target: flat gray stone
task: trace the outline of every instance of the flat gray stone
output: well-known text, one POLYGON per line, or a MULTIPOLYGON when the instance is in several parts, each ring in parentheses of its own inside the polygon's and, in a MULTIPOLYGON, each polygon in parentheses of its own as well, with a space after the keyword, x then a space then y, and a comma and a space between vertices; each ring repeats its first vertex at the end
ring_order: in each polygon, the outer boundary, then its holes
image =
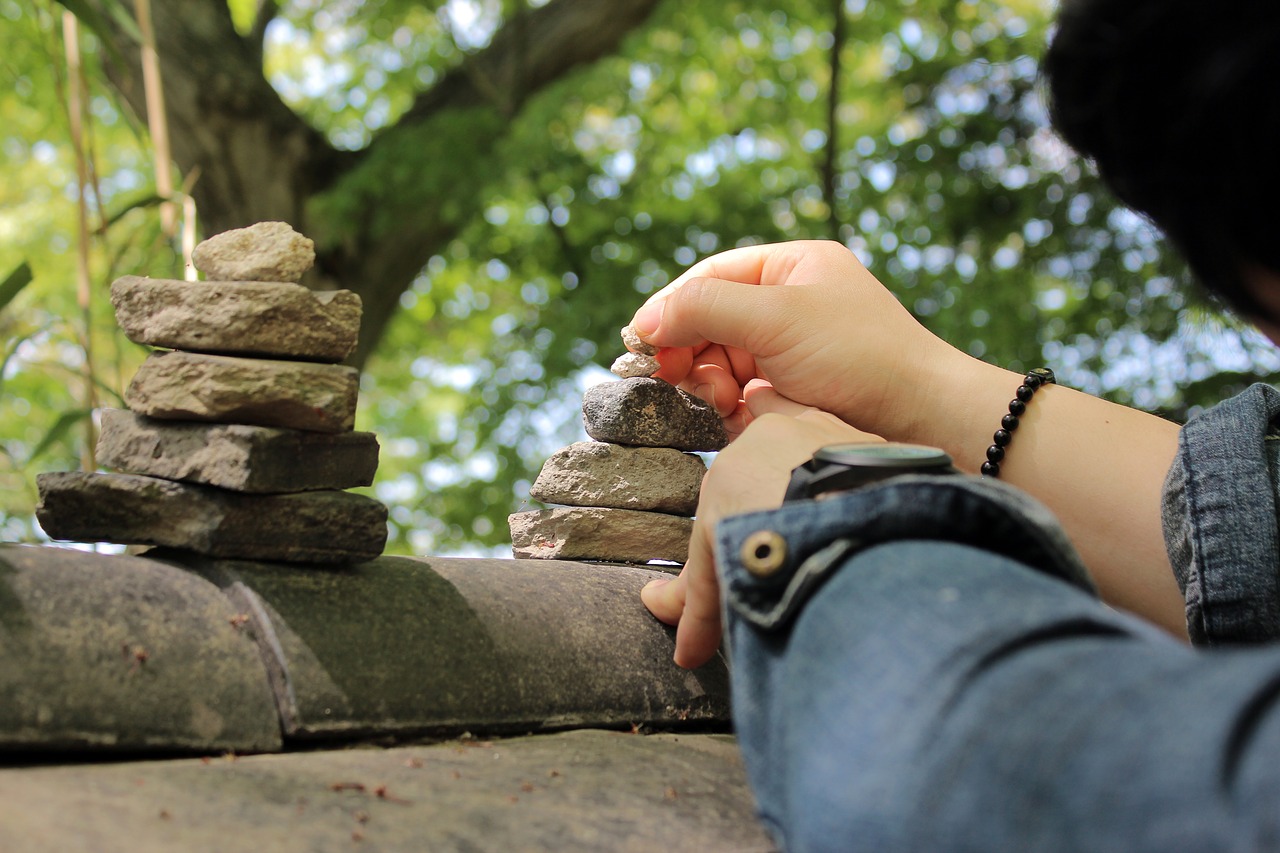
POLYGON ((610 561, 629 563, 644 563, 657 560, 681 563, 686 562, 693 521, 688 518, 660 513, 608 508, 567 507, 515 513, 508 517, 514 555, 518 558, 610 561))
POLYGON ((369 560, 380 554, 386 542, 387 507, 373 499, 349 492, 317 491, 278 495, 246 495, 209 487, 135 475, 66 472, 37 475, 40 502, 35 512, 42 527, 51 538, 71 541, 168 546, 216 557, 319 563, 343 563, 369 560))
POLYGON ((659 370, 661 365, 655 357, 628 352, 617 358, 611 366, 610 371, 621 378, 644 377, 650 377, 659 370))
POLYGON ((628 325, 622 328, 620 334, 625 347, 630 351, 637 354, 650 356, 654 356, 658 353, 658 348, 643 341, 638 335, 632 326, 628 325))
POLYGON ((561 853, 700 851, 707 853, 764 853, 775 849, 756 818, 737 746, 729 735, 639 734, 586 730, 501 740, 469 740, 382 749, 356 749, 238 757, 11 768, 0 770, 0 846, 10 850, 140 853, 240 849, 292 853, 304 851, 557 851, 561 853))
POLYGON ((663 574, 646 568, 619 566, 608 569, 573 562, 386 557, 338 571, 304 571, 267 563, 181 560, 223 588, 251 618, 249 625, 262 642, 286 737, 291 742, 401 734, 520 733, 584 726, 728 726, 728 672, 720 656, 692 673, 674 666, 672 630, 649 615, 638 595, 645 583, 663 574))
POLYGON ((689 451, 717 451, 729 443, 722 419, 710 405, 662 380, 638 377, 599 384, 587 390, 584 396, 583 417, 587 434, 598 441, 620 444, 657 447, 669 447, 689 451))
MULTIPOLYGON (((136 752, 141 750, 256 751, 280 749, 282 741, 278 716, 255 640, 235 619, 235 607, 217 587, 191 573, 150 560, 48 547, 0 545, 0 749, 53 757, 70 750, 136 752)), ((16 825, 8 812, 0 818, 0 849, 23 849, 40 835, 8 835, 16 825)), ((98 846, 88 842, 39 849, 86 849, 98 846)))
POLYGON ((122 472, 204 484, 240 492, 257 493, 279 493, 329 489, 340 490, 371 485, 378 465, 379 446, 375 434, 368 432, 322 433, 268 427, 155 420, 121 409, 103 409, 97 452, 99 464, 122 472))
POLYGON ((140 367, 124 396, 129 409, 154 418, 248 424, 325 432, 342 432, 352 430, 358 396, 359 372, 353 367, 338 365, 173 352, 153 353, 140 367))
POLYGON ((293 283, 249 281, 182 281, 125 276, 112 283, 111 298, 118 324, 132 341, 147 345, 199 352, 303 359, 338 363, 356 348, 362 308, 361 297, 347 290, 317 292, 293 283))
POLYGON ((205 240, 195 247, 192 257, 194 265, 210 280, 296 282, 314 265, 315 255, 313 241, 299 234, 287 223, 275 221, 257 223, 248 227, 226 231, 205 240))
POLYGON ((606 507, 659 512, 690 516, 696 511, 700 489, 707 467, 700 457, 669 448, 632 447, 601 442, 589 441, 574 443, 558 451, 546 460, 530 490, 530 495, 541 502, 580 507, 606 507))

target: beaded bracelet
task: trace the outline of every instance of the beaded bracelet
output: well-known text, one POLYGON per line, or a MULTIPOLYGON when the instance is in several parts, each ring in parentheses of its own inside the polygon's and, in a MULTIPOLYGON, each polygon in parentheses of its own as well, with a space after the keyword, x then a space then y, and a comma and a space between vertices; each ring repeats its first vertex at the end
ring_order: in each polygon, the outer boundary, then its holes
POLYGON ((1042 385, 1056 383, 1055 375, 1050 369, 1041 367, 1033 369, 1027 373, 1008 407, 1009 413, 1002 418, 1001 427, 993 435, 993 444, 986 450, 987 461, 982 464, 980 473, 984 476, 995 478, 999 476, 1001 462, 1012 439, 1012 435, 1019 425, 1020 417, 1026 412, 1027 404, 1042 385))

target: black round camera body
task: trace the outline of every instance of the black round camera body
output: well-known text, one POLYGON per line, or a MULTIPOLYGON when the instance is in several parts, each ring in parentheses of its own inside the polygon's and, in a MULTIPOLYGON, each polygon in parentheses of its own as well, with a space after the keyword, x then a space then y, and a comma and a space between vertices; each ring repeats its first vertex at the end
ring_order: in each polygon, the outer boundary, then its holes
POLYGON ((956 474, 951 458, 942 450, 928 446, 890 442, 886 443, 860 443, 829 445, 818 450, 811 459, 794 469, 783 502, 808 499, 832 492, 846 491, 904 474, 956 474))

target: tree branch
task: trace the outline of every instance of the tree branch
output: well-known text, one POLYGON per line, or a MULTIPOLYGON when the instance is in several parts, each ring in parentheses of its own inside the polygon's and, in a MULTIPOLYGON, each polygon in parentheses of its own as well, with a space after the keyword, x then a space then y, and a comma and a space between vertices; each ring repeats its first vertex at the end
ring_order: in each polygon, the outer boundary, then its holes
POLYGON ((828 208, 828 228, 830 238, 838 240, 841 224, 836 205, 836 188, 839 129, 838 110, 840 97, 841 55, 846 38, 845 17, 842 0, 832 0, 833 21, 829 87, 827 102, 827 142, 821 171, 823 195, 828 208))
MULTIPOLYGON (((491 43, 422 94, 401 119, 359 152, 340 151, 284 103, 263 74, 261 37, 275 9, 274 0, 263 0, 250 39, 237 34, 225 0, 151 0, 169 115, 173 157, 184 175, 198 169, 201 177, 192 189, 206 234, 268 220, 284 220, 317 241, 317 266, 304 281, 314 288, 348 288, 360 294, 365 306, 360 345, 352 363, 363 363, 398 308, 400 296, 427 261, 457 235, 475 211, 485 183, 496 175, 491 153, 526 100, 577 67, 615 52, 622 39, 650 15, 662 0, 557 0, 518 16, 496 34, 491 43), (476 81, 489 81, 484 93, 476 81)), ((107 69, 113 83, 139 117, 147 112, 135 51, 128 50, 125 62, 107 69)), ((116 30, 117 44, 128 44, 125 32, 116 30)))
POLYGON ((247 37, 252 44, 256 47, 259 58, 262 59, 266 32, 270 23, 277 17, 279 8, 276 0, 260 0, 250 32, 247 37))

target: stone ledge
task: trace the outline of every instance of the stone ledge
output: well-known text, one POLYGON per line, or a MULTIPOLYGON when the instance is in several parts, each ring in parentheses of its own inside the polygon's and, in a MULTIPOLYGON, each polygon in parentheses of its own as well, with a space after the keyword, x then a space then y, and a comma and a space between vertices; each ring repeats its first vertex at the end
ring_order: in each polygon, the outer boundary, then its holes
POLYGON ((710 853, 764 853, 775 849, 756 819, 737 747, 731 737, 712 735, 636 735, 594 730, 492 741, 475 740, 423 746, 189 760, 0 769, 0 849, 93 850, 103 853, 235 849, 285 851, 350 850, 408 851, 468 851, 485 850, 646 853, 657 850, 695 850, 710 853))
POLYGON ((663 726, 728 722, 728 677, 722 659, 691 673, 673 665, 673 632, 653 619, 639 600, 639 588, 661 573, 621 566, 604 568, 570 562, 481 559, 385 557, 338 571, 304 572, 264 563, 189 563, 227 591, 251 613, 268 658, 276 660, 275 689, 287 738, 352 737, 400 732, 524 731, 638 723, 663 726))
POLYGON ((150 560, 34 546, 0 545, 0 742, 0 748, 48 754, 71 750, 108 751, 268 751, 281 749, 282 741, 272 697, 255 642, 235 620, 237 610, 218 589, 188 572, 150 560))
POLYGON ((639 601, 639 589, 661 572, 556 561, 384 557, 359 565, 307 571, 279 564, 198 560, 172 554, 146 558, 104 555, 46 547, 0 545, 0 695, 16 699, 0 706, 0 749, 39 755, 78 750, 92 753, 270 751, 290 744, 400 736, 533 732, 597 726, 722 727, 729 725, 728 673, 722 658, 690 673, 673 665, 673 631, 652 618, 639 601))

